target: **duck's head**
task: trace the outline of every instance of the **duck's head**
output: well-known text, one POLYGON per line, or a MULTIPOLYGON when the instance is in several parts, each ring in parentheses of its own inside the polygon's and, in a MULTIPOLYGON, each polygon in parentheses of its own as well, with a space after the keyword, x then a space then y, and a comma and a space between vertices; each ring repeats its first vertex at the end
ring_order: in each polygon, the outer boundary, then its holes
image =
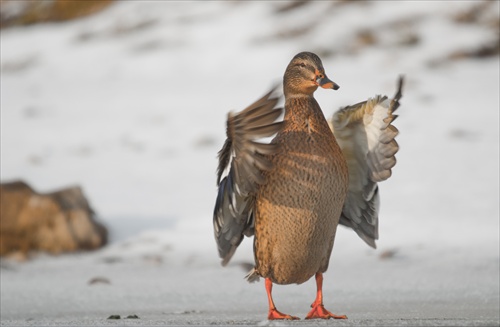
POLYGON ((340 87, 328 78, 325 73, 321 60, 316 54, 309 52, 302 52, 294 56, 294 57, 288 65, 284 75, 284 90, 285 96, 301 95, 305 95, 309 96, 313 94, 319 86, 326 89, 332 89, 336 90, 340 87))

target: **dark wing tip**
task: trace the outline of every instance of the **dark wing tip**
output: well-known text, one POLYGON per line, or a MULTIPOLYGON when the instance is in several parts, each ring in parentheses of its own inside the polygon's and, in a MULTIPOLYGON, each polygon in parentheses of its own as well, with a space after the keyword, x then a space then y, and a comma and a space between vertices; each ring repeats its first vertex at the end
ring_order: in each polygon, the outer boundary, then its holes
POLYGON ((404 83, 404 75, 399 75, 397 83, 397 89, 396 93, 393 98, 390 105, 391 112, 392 112, 396 111, 399 107, 400 105, 399 101, 402 97, 402 91, 404 83))

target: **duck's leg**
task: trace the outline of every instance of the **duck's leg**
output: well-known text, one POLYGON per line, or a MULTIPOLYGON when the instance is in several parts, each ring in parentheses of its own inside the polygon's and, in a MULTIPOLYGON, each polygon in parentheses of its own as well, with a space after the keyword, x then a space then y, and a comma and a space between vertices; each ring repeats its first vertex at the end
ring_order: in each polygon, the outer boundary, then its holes
POLYGON ((271 320, 296 320, 300 319, 300 318, 286 314, 284 314, 278 311, 275 306, 272 297, 272 282, 269 278, 265 278, 265 285, 269 303, 269 308, 268 319, 271 320))
POLYGON ((317 286, 317 295, 315 301, 311 304, 312 309, 307 315, 305 319, 317 319, 315 318, 328 319, 332 318, 335 319, 347 319, 347 315, 336 315, 325 309, 323 303, 322 291, 323 277, 322 273, 317 272, 315 277, 317 286))

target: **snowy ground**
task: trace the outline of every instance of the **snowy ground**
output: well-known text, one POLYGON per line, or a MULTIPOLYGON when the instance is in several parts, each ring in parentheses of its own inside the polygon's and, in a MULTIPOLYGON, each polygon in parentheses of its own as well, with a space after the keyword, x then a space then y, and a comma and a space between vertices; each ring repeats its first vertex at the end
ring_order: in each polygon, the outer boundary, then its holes
MULTIPOLYGON (((245 264, 252 262, 251 241, 245 240, 229 268, 220 268, 211 226, 215 190, 216 153, 224 141, 226 111, 243 108, 279 81, 289 60, 299 51, 308 50, 321 55, 328 76, 342 87, 337 91, 318 90, 316 97, 328 117, 339 107, 355 103, 379 93, 393 95, 397 74, 404 73, 407 80, 396 126, 400 129, 398 163, 390 180, 381 184, 382 203, 379 250, 370 250, 351 230, 339 229, 329 271, 325 276, 325 306, 334 312, 349 315, 349 321, 275 323, 271 324, 364 325, 499 325, 499 259, 499 108, 500 70, 499 57, 446 59, 455 52, 473 50, 498 39, 499 1, 495 1, 472 22, 460 22, 458 18, 480 2, 382 2, 345 4, 318 2, 282 12, 285 2, 217 2, 123 1, 94 16, 72 22, 1 30, 1 180, 24 179, 39 191, 48 191, 71 184, 82 185, 89 200, 113 235, 111 245, 92 253, 54 257, 40 256, 26 263, 1 260, 1 325, 53 325, 270 324, 265 320, 267 305, 263 283, 249 285, 243 280, 245 264), (125 317, 136 313, 141 319, 106 320, 112 313, 125 317), (102 283, 88 284, 96 277, 104 278, 102 283)), ((279 286, 274 289, 276 305, 284 312, 304 317, 314 297, 315 285, 313 281, 297 286, 279 286)))

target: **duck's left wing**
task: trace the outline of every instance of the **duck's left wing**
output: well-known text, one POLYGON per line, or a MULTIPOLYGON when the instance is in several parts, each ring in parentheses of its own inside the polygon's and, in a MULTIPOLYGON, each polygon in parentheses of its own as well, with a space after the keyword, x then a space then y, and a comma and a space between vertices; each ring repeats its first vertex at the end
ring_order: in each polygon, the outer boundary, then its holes
POLYGON ((378 215, 380 203, 377 182, 383 181, 391 177, 391 169, 396 163, 395 154, 400 149, 395 139, 399 132, 392 122, 398 117, 392 113, 400 106, 399 101, 402 95, 403 76, 398 79, 398 88, 393 100, 383 96, 377 96, 364 102, 343 108, 336 112, 329 123, 347 162, 349 173, 349 183, 348 192, 339 223, 351 228, 371 247, 376 248, 375 242, 378 238, 378 215))
POLYGON ((254 140, 271 136, 279 131, 283 122, 274 122, 282 114, 283 108, 275 108, 279 98, 271 96, 276 89, 274 87, 270 92, 239 113, 229 113, 227 121, 227 138, 219 154, 218 176, 217 180, 218 192, 213 217, 214 233, 223 266, 227 264, 241 242, 244 235, 249 236, 253 235, 254 230, 253 211, 255 196, 259 186, 265 183, 264 171, 271 169, 271 163, 266 156, 274 153, 277 145, 259 143, 254 140))

